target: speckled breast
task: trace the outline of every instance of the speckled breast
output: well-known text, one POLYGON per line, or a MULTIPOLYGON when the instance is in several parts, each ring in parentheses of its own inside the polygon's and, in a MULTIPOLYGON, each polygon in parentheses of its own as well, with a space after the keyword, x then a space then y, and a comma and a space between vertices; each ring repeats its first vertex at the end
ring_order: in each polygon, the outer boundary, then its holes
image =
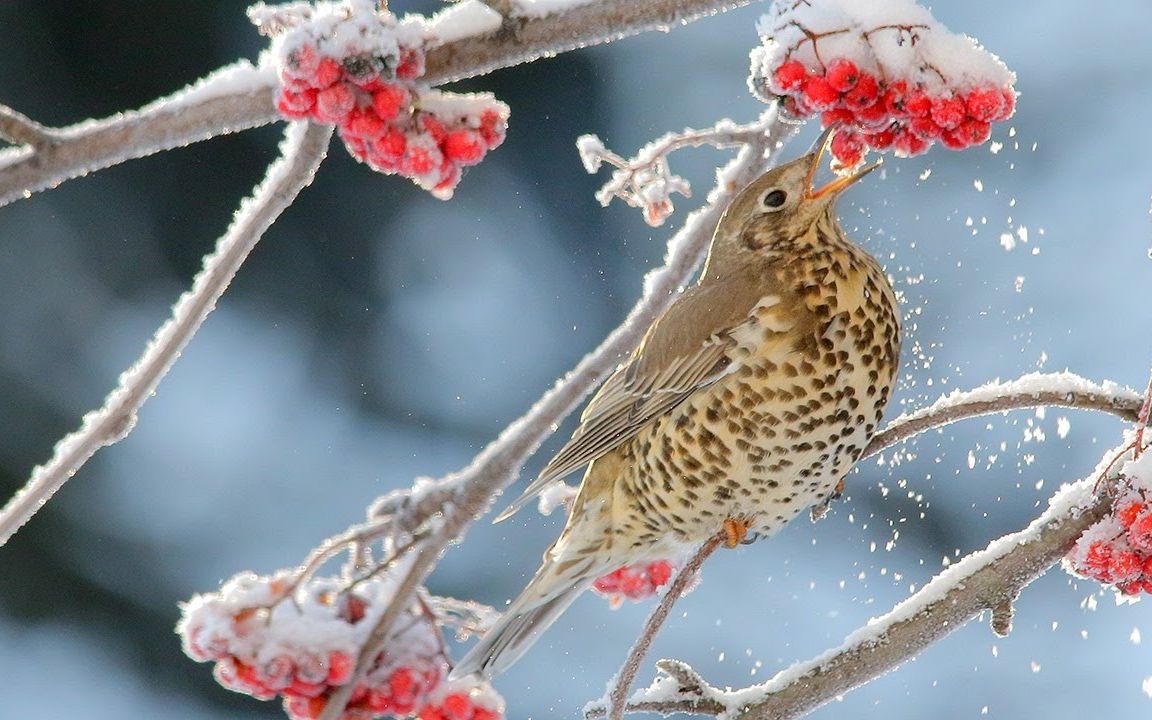
POLYGON ((827 497, 855 462, 880 421, 898 365, 899 325, 896 302, 889 284, 875 260, 853 247, 815 268, 810 265, 797 271, 798 293, 804 311, 796 312, 797 299, 762 298, 746 323, 735 332, 734 370, 639 433, 624 451, 628 476, 620 479, 641 527, 630 529, 646 543, 668 538, 692 543, 716 534, 725 518, 746 518, 752 530, 762 535, 772 534, 802 511, 827 497))

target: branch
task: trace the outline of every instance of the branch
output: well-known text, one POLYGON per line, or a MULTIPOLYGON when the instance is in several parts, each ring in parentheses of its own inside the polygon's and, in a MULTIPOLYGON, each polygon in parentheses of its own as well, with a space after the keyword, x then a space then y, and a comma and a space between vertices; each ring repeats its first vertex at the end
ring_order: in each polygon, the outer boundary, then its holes
POLYGON ((883 430, 875 434, 861 455, 862 459, 878 453, 914 435, 949 424, 957 420, 1018 409, 1045 406, 1053 406, 1109 412, 1133 423, 1138 419, 1143 397, 1134 391, 1110 383, 1096 384, 1072 373, 1031 373, 1012 381, 991 383, 967 392, 955 392, 938 400, 930 406, 895 419, 883 430))
MULTIPOLYGON (((272 102, 278 83, 272 68, 255 68, 245 60, 217 71, 197 84, 141 109, 50 131, 56 142, 35 152, 21 147, 0 152, 0 206, 69 180, 132 159, 280 120, 272 102)), ((748 4, 753 0, 601 0, 545 17, 522 19, 514 32, 499 31, 455 40, 427 52, 425 82, 434 85, 481 75, 499 69, 586 46, 608 42, 651 30, 666 30, 721 11, 748 4)))
POLYGON ((695 579, 706 559, 718 548, 725 537, 725 533, 721 532, 703 544, 692 556, 665 591, 660 602, 649 616, 641 633, 631 648, 622 666, 616 675, 607 696, 609 720, 621 720, 625 709, 627 694, 652 643, 675 603, 684 593, 695 579))
MULTIPOLYGON (((439 480, 419 480, 408 496, 395 492, 374 505, 374 513, 401 512, 396 518, 398 529, 418 527, 434 516, 438 525, 435 534, 417 550, 392 600, 360 654, 355 678, 364 672, 381 639, 390 636, 391 625, 410 602, 446 547, 462 537, 471 523, 485 512, 498 493, 515 479, 521 466, 567 414, 637 345, 650 324, 672 303, 679 288, 689 280, 702 260, 716 224, 735 193, 762 173, 768 165, 766 152, 779 147, 796 133, 798 126, 780 121, 774 105, 760 117, 762 131, 755 142, 745 147, 721 173, 706 205, 689 216, 681 230, 670 239, 666 265, 646 276, 644 293, 622 324, 538 401, 526 414, 511 424, 466 467, 439 480), (433 515, 417 518, 403 516, 405 510, 432 508, 433 515)), ((354 681, 334 692, 319 720, 338 719, 348 701, 354 681)))
POLYGON ((47 128, 5 105, 0 104, 0 138, 18 145, 28 145, 34 148, 42 148, 52 143, 55 138, 47 128))
POLYGON ((220 239, 214 252, 205 258, 203 268, 188 291, 174 305, 171 318, 156 331, 140 359, 120 376, 118 385, 107 397, 102 407, 86 415, 80 428, 59 441, 49 462, 34 469, 30 480, 0 511, 0 547, 100 448, 122 440, 133 428, 138 410, 152 394, 183 348, 210 312, 255 244, 280 214, 310 182, 325 153, 332 131, 332 127, 292 124, 287 128, 280 158, 270 166, 264 180, 242 204, 226 234, 220 239))
MULTIPOLYGON (((1112 509, 1109 495, 1093 496, 1095 476, 1064 487, 1050 502, 1048 510, 1025 529, 999 539, 942 572, 920 590, 881 617, 848 636, 842 646, 784 670, 766 683, 734 691, 719 691, 695 678, 688 687, 681 687, 677 676, 690 678, 695 673, 673 672, 633 696, 626 709, 631 712, 687 713, 753 720, 786 720, 797 718, 907 661, 986 610, 991 610, 994 626, 1006 630, 1007 608, 1022 589, 1062 558, 1083 532, 1112 509)), ((606 711, 602 703, 586 707, 586 717, 602 717, 606 711)), ((672 665, 684 669, 683 662, 672 665)))

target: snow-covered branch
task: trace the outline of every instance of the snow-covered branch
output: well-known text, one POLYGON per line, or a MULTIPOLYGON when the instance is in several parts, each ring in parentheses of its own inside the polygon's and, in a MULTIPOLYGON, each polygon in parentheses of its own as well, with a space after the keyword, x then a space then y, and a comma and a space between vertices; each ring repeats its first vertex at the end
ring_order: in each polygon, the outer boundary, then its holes
MULTIPOLYGON (((45 129, 14 111, 0 112, 0 134, 23 146, 0 151, 0 206, 66 181, 122 162, 218 136, 271 123, 279 119, 273 100, 278 83, 272 68, 256 68, 245 60, 217 71, 199 83, 144 108, 58 129, 45 129), (53 143, 35 142, 34 128, 51 135, 53 143)), ((547 16, 518 18, 508 29, 498 25, 490 32, 451 40, 428 51, 424 81, 434 85, 480 75, 502 68, 594 44, 609 42, 650 30, 668 29, 713 13, 751 3, 747 0, 599 0, 547 16)))
POLYGON ((898 417, 872 438, 862 454, 862 458, 876 454, 914 435, 949 424, 957 420, 1030 407, 1054 406, 1108 412, 1129 421, 1138 419, 1143 400, 1139 393, 1112 383, 1097 384, 1069 372, 1055 373, 1031 373, 1011 381, 989 383, 973 390, 953 393, 920 410, 898 417))
MULTIPOLYGON (((1048 510, 1025 529, 999 539, 943 571, 917 593, 847 637, 842 645, 812 659, 789 667, 765 683, 738 690, 721 690, 703 681, 685 663, 663 661, 659 666, 665 673, 649 687, 634 694, 627 705, 628 712, 688 713, 746 720, 786 720, 800 716, 908 661, 933 643, 956 630, 986 610, 991 612, 994 629, 1005 630, 1010 606, 1021 590, 1058 561, 1085 531, 1109 512, 1113 502, 1108 494, 1093 495, 1096 475, 1063 488, 1050 502, 1048 510)), ((586 707, 586 717, 601 717, 607 712, 603 702, 586 707)))
MULTIPOLYGON (((391 627, 411 601, 447 546, 462 537, 471 523, 485 512, 496 496, 515 479, 522 465, 563 419, 635 347, 652 321, 670 305, 679 289, 690 279, 703 257, 719 218, 735 193, 765 170, 769 161, 766 156, 795 134, 797 125, 780 121, 774 105, 760 117, 761 132, 720 174, 706 205, 688 216, 682 229, 670 239, 665 265, 647 275, 642 296, 622 324, 551 389, 522 417, 510 425, 463 469, 438 480, 420 480, 407 495, 399 493, 384 498, 372 508, 378 514, 400 513, 396 516, 397 528, 416 528, 431 520, 436 526, 432 535, 413 552, 388 610, 380 618, 358 659, 356 675, 361 675, 378 650, 378 641, 390 635, 391 627), (435 508, 435 515, 418 518, 406 516, 408 511, 435 508)), ((319 720, 337 719, 346 705, 355 681, 336 689, 319 720)))
POLYGON ((34 148, 41 148, 52 141, 52 135, 45 127, 7 106, 0 104, 0 139, 6 140, 17 145, 28 145, 34 148))
POLYGON ((85 416, 80 428, 58 442, 51 459, 44 465, 35 468, 29 481, 0 511, 0 545, 4 544, 99 448, 117 442, 127 435, 135 424, 137 411, 151 395, 187 343, 211 311, 258 240, 303 188, 310 184, 317 168, 325 155, 333 128, 296 123, 288 126, 280 158, 270 166, 264 180, 241 205, 230 228, 220 239, 214 252, 205 258, 203 267, 190 288, 174 305, 171 318, 157 330, 138 361, 121 375, 117 386, 107 397, 102 407, 85 416))

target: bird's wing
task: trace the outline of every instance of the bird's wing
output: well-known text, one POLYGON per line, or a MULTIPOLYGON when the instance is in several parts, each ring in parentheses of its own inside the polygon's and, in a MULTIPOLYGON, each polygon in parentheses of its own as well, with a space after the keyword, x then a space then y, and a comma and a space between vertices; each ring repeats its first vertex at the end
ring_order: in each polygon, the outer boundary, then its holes
POLYGON ((633 436, 655 419, 673 409, 696 391, 709 385, 738 367, 739 361, 732 352, 736 345, 735 331, 748 322, 754 307, 780 302, 780 295, 766 288, 763 280, 752 277, 745 280, 692 287, 683 294, 650 329, 628 362, 609 377, 590 401, 572 438, 562 447, 520 497, 496 518, 496 523, 511 516, 551 483, 608 452, 633 436))

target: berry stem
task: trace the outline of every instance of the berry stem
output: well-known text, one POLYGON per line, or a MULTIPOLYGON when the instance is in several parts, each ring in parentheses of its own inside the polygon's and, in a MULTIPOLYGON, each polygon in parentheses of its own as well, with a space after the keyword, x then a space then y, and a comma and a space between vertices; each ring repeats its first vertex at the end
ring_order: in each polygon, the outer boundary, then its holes
POLYGON ((627 695, 643 661, 656 635, 666 620, 673 606, 684 593, 698 574, 705 560, 726 541, 728 535, 727 531, 721 531, 707 541, 695 552, 669 585, 657 606, 647 620, 641 633, 630 650, 623 664, 615 677, 608 694, 608 720, 621 720, 625 710, 627 695))
POLYGON ((1134 459, 1139 459, 1144 447, 1143 438, 1145 429, 1148 423, 1149 415, 1152 408, 1152 376, 1150 376, 1148 385, 1145 392, 1143 402, 1137 416, 1137 427, 1135 435, 1134 451, 1134 459))

